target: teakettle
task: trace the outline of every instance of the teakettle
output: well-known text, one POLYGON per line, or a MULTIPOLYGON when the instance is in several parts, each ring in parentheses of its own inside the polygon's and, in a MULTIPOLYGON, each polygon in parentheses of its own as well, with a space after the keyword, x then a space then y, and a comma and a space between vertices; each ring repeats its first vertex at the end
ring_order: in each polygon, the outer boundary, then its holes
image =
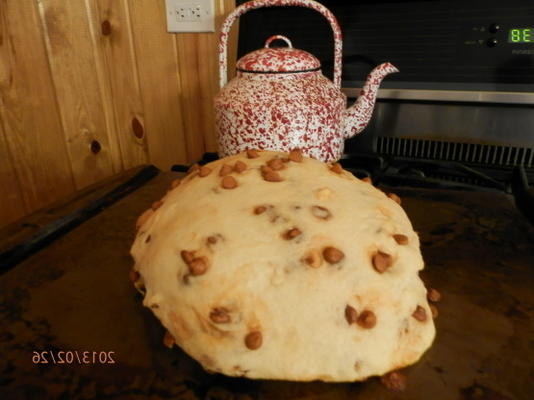
POLYGON ((219 155, 225 156, 241 152, 247 149, 259 149, 285 151, 300 148, 305 155, 326 162, 338 161, 344 150, 344 140, 358 134, 364 129, 371 117, 380 83, 385 76, 398 70, 389 63, 381 64, 372 70, 355 104, 347 110, 346 105, 347 99, 340 89, 341 80, 342 38, 337 20, 329 10, 318 2, 310 0, 253 0, 238 6, 225 20, 221 29, 219 44, 220 91, 215 99, 215 118, 218 131, 219 155), (329 21, 334 35, 334 71, 333 82, 322 75, 320 61, 308 52, 293 48, 289 39, 278 34, 268 38, 263 49, 256 50, 242 57, 237 63, 237 76, 227 84, 227 47, 228 33, 234 20, 249 10, 272 6, 302 6, 316 10, 329 21), (289 47, 271 48, 270 43, 275 39, 284 40, 289 47))

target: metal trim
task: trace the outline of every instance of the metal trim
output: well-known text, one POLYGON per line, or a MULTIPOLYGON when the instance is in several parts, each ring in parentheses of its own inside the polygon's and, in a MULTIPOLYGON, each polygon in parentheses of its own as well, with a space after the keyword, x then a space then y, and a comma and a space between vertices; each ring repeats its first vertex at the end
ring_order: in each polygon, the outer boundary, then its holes
MULTIPOLYGON (((383 99, 416 100, 446 102, 466 102, 489 103, 514 104, 521 104, 534 105, 534 93, 530 92, 504 92, 482 91, 465 91, 443 90, 427 90, 405 89, 385 89, 383 88, 378 90, 378 98, 383 99)), ((358 97, 362 88, 342 88, 342 90, 348 97, 353 98, 358 97)))

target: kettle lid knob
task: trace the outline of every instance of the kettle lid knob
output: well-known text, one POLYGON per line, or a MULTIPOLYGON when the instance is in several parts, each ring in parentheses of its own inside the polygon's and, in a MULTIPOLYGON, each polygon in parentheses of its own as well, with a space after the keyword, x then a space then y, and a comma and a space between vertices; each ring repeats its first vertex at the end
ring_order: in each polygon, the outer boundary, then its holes
POLYGON ((318 71, 321 67, 320 61, 313 55, 303 50, 293 48, 291 41, 287 37, 280 35, 273 35, 268 38, 265 43, 264 48, 256 50, 244 56, 238 61, 236 66, 238 71, 250 73, 292 73, 318 71), (270 47, 271 43, 276 40, 283 40, 287 45, 287 47, 270 47))

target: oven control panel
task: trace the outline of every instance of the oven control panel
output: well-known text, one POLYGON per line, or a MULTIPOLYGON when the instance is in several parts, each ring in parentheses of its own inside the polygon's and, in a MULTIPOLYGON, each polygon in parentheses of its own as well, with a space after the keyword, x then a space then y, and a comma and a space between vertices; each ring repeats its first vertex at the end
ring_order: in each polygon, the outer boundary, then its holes
POLYGON ((534 44, 534 21, 531 26, 524 27, 521 25, 527 25, 531 21, 526 21, 526 24, 515 24, 518 26, 513 26, 510 24, 502 24, 495 21, 488 26, 472 26, 466 34, 465 40, 463 44, 467 46, 476 46, 485 45, 491 48, 495 47, 500 44, 506 46, 510 50, 512 54, 521 53, 513 50, 531 47, 529 46, 534 44))
MULTIPOLYGON (((320 2, 332 11, 340 23, 343 33, 343 87, 360 87, 368 72, 381 62, 390 61, 400 69, 401 73, 388 76, 380 88, 518 92, 534 92, 534 0, 472 0, 465 2, 438 0, 419 1, 415 0, 367 0, 351 1, 325 0, 320 2)), ((320 59, 325 75, 331 76, 332 67, 333 41, 329 25, 320 14, 308 9, 297 7, 275 7, 251 11, 240 18, 239 56, 261 47, 265 39, 272 34, 281 34, 291 38, 294 47, 306 50, 320 59)))
MULTIPOLYGON (((534 56, 534 19, 521 17, 514 18, 501 18, 491 22, 483 21, 467 26, 462 26, 458 46, 462 49, 459 53, 460 57, 465 57, 473 65, 479 64, 483 61, 488 64, 498 66, 503 63, 512 62, 516 56, 534 56)), ((527 66, 533 61, 528 59, 524 66, 527 66)))

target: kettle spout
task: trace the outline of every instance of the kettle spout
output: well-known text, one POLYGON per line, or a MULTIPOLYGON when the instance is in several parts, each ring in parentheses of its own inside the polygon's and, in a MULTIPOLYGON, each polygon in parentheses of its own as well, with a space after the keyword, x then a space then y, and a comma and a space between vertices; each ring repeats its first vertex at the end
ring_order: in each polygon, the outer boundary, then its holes
POLYGON ((397 68, 391 64, 386 62, 376 67, 370 72, 357 100, 354 105, 353 105, 345 111, 344 122, 344 134, 345 138, 349 138, 361 132, 367 125, 372 115, 376 99, 379 86, 384 77, 391 73, 400 72, 397 68))

